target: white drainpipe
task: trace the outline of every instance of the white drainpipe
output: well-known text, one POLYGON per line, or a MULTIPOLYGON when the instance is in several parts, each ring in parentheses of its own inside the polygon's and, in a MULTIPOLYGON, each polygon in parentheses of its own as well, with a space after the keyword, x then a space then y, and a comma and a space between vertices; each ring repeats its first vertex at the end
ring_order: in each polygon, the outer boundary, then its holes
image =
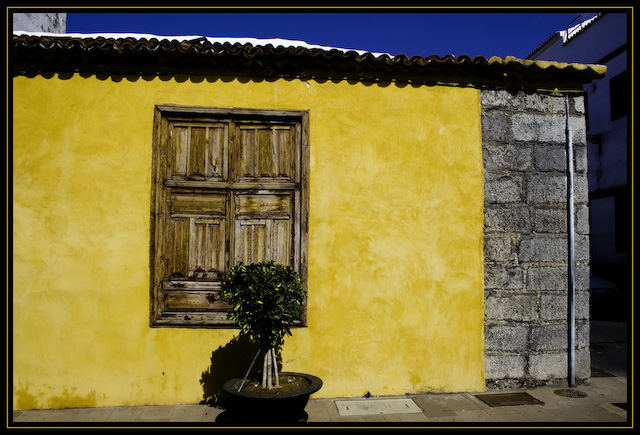
POLYGON ((569 101, 569 96, 565 94, 566 123, 567 167, 567 212, 568 234, 568 339, 568 383, 571 388, 575 385, 575 269, 574 246, 574 207, 573 184, 574 162, 573 156, 572 133, 570 124, 569 101))

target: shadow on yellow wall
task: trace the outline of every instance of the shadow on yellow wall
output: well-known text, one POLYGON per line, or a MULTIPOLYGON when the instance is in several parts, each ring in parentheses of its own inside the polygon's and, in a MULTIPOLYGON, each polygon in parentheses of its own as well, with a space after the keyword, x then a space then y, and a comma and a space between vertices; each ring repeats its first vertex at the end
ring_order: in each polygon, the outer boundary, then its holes
POLYGON ((198 83, 205 81, 211 83, 219 81, 226 83, 236 81, 243 83, 253 82, 257 83, 264 82, 276 82, 277 80, 310 82, 321 83, 331 82, 335 84, 345 82, 351 85, 361 84, 365 86, 370 86, 375 85, 379 87, 387 87, 392 84, 398 88, 403 88, 409 86, 416 88, 423 86, 455 86, 442 83, 435 80, 431 81, 411 82, 394 80, 378 79, 363 80, 340 77, 295 77, 291 76, 287 77, 271 77, 205 74, 130 74, 107 73, 99 72, 95 73, 83 72, 78 73, 72 72, 62 72, 58 73, 50 72, 44 72, 37 74, 27 74, 26 77, 32 78, 39 75, 47 79, 55 78, 63 80, 69 80, 77 73, 80 77, 87 78, 94 76, 98 79, 103 81, 109 79, 114 82, 120 82, 124 80, 131 82, 135 82, 141 79, 145 81, 152 81, 157 78, 163 81, 169 81, 174 80, 179 83, 187 82, 198 83))
MULTIPOLYGON (((246 334, 239 334, 228 343, 211 352, 211 364, 201 375, 200 383, 203 389, 203 400, 199 403, 222 408, 226 407, 225 399, 222 388, 223 384, 230 378, 242 378, 245 374, 256 354, 258 350, 257 346, 251 342, 246 334)), ((260 364, 259 357, 252 370, 251 375, 256 375, 260 364)))

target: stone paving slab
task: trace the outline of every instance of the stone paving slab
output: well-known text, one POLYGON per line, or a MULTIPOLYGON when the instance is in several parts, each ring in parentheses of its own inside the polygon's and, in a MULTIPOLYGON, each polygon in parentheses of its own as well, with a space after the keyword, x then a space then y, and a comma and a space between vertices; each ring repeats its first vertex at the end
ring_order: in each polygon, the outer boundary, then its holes
POLYGON ((187 422, 206 422, 208 421, 213 422, 217 416, 221 413, 220 409, 210 407, 203 405, 178 405, 172 417, 176 420, 187 422))
POLYGON ((449 417, 457 415, 455 412, 440 401, 435 397, 422 395, 420 396, 415 396, 414 400, 418 405, 422 409, 425 416, 430 418, 445 417, 449 417))
MULTIPOLYGON (((107 421, 114 422, 135 422, 140 420, 143 413, 145 407, 114 407, 111 415, 107 421)), ((81 421, 91 421, 85 419, 81 421)))
MULTIPOLYGON (((332 409, 330 408, 334 407, 333 401, 330 399, 315 399, 309 401, 305 409, 309 416, 308 418, 308 422, 324 422, 331 421, 332 409)), ((336 411, 334 415, 338 413, 336 411)))
POLYGON ((440 402, 448 408, 456 412, 475 410, 482 410, 488 408, 488 406, 468 393, 460 393, 458 394, 435 395, 434 399, 440 402))

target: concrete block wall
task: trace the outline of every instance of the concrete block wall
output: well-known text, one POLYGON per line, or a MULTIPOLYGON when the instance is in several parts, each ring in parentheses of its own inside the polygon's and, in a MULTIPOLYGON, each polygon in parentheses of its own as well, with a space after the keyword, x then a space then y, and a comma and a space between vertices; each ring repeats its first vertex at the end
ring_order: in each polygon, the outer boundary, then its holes
MULTIPOLYGON (((481 94, 484 186, 485 342, 485 374, 487 389, 497 389, 565 383, 567 379, 568 260, 565 95, 484 90, 481 94)), ((589 327, 589 238, 586 137, 583 97, 573 95, 570 99, 570 124, 573 132, 574 158, 574 174, 576 287, 576 380, 590 378, 589 327)))

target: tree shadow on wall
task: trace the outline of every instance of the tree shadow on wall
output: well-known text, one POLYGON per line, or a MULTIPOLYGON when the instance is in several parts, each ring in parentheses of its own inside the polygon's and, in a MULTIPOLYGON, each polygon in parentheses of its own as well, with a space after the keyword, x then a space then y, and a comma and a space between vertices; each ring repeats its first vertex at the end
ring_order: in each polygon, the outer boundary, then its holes
MULTIPOLYGON (((222 388, 224 383, 231 378, 243 378, 258 350, 258 346, 250 342, 249 338, 247 334, 240 334, 232 339, 229 343, 220 347, 212 352, 210 365, 201 375, 200 383, 203 388, 203 400, 199 403, 221 408, 227 408, 228 400, 225 396, 222 388)), ((257 366, 261 364, 254 364, 251 375, 257 373, 257 366)))

